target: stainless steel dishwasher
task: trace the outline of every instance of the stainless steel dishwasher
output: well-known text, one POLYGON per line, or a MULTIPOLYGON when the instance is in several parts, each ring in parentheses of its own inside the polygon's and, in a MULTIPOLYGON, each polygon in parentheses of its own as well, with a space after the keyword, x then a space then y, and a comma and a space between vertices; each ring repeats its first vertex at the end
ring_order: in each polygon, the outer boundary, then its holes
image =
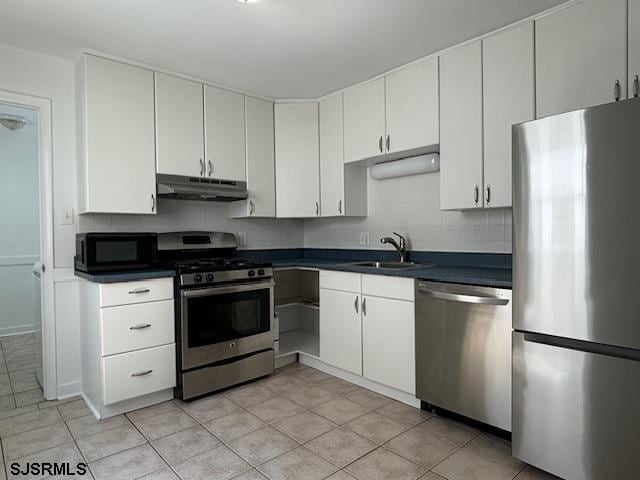
POLYGON ((415 298, 416 358, 416 396, 424 402, 465 416, 507 431, 511 431, 511 290, 464 285, 417 281, 415 298))

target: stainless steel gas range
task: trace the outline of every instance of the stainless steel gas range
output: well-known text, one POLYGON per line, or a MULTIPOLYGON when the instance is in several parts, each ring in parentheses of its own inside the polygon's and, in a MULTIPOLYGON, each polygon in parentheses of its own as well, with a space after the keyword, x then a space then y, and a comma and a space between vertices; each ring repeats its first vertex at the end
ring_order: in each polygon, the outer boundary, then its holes
POLYGON ((272 373, 274 369, 274 355, 272 334, 274 310, 274 284, 271 263, 245 261, 236 256, 237 243, 233 234, 214 232, 180 232, 158 234, 158 256, 161 263, 176 269, 175 287, 176 309, 177 367, 178 376, 177 397, 186 400, 272 373))

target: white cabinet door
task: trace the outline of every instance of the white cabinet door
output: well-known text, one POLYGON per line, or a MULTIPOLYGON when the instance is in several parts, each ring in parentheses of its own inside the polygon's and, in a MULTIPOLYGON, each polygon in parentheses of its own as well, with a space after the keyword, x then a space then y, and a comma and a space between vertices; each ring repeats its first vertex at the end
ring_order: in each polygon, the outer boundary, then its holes
POLYGON ((362 339, 360 307, 360 297, 357 293, 320 289, 320 356, 321 360, 331 365, 362 376, 362 339))
POLYGON ((276 213, 275 194, 275 169, 274 146, 274 122, 273 103, 259 99, 246 97, 247 145, 247 180, 249 196, 248 205, 248 215, 259 217, 274 217, 276 213))
POLYGON ((319 197, 319 142, 318 103, 307 103, 275 104, 275 147, 276 169, 276 198, 277 204, 276 211, 278 217, 318 217, 320 212, 319 197))
POLYGON ((621 97, 626 99, 627 35, 626 9, 628 0, 587 0, 536 21, 536 84, 537 118, 614 101, 615 97, 614 93, 616 81, 620 82, 621 97))
POLYGON ((240 94, 205 85, 204 90, 205 131, 206 147, 207 176, 219 179, 246 181, 245 156, 245 97, 240 94))
POLYGON ((205 176, 204 161, 203 96, 203 84, 156 72, 155 76, 156 86, 156 160, 157 172, 163 174, 194 176, 205 176))
POLYGON ((534 70, 534 38, 533 23, 528 23, 488 38, 483 41, 484 158, 484 199, 485 207, 512 207, 512 150, 511 133, 513 125, 534 119, 535 115, 534 70))
POLYGON ((629 22, 628 64, 629 74, 629 97, 640 97, 640 0, 629 0, 629 10, 628 14, 629 22))
POLYGON ((478 41, 450 51, 440 57, 440 160, 441 164, 440 181, 440 209, 452 210, 482 207, 482 189, 483 181, 482 160, 483 150, 482 127, 482 60, 481 43, 478 41))
POLYGON ((351 89, 344 94, 344 148, 345 162, 347 163, 377 156, 384 154, 385 114, 385 89, 384 78, 380 78, 351 89))
POLYGON ((364 296, 363 301, 362 330, 363 376, 369 379, 405 392, 415 394, 415 358, 414 303, 406 301, 364 296))
POLYGON ((321 211, 323 216, 343 216, 345 211, 344 200, 344 161, 343 148, 344 144, 343 127, 343 96, 341 94, 321 100, 319 104, 320 160, 321 211))
POLYGON ((433 58, 399 70, 390 74, 385 77, 386 89, 386 149, 388 153, 392 153, 439 144, 439 96, 438 73, 438 58, 433 58))
POLYGON ((84 176, 81 194, 81 213, 94 212, 136 214, 155 214, 155 152, 153 71, 87 55, 84 59, 84 150, 84 176))

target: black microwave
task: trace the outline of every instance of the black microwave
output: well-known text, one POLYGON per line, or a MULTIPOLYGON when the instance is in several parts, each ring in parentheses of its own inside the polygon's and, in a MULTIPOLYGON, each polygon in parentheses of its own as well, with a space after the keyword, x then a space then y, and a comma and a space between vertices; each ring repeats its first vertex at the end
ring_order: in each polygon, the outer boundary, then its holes
POLYGON ((77 233, 76 241, 75 269, 86 273, 113 272, 127 270, 135 270, 153 267, 157 259, 157 234, 153 233, 77 233))

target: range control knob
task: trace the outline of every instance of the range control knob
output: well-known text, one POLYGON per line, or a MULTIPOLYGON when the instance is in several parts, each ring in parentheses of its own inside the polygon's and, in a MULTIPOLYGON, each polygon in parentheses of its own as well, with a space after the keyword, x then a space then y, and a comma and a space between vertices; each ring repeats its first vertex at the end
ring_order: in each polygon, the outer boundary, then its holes
POLYGON ((264 269, 259 269, 258 271, 258 275, 262 276, 262 275, 266 274, 265 273, 264 269))
POLYGON ((207 282, 212 282, 214 279, 214 275, 211 273, 210 273, 206 275, 206 278, 207 282))
POLYGON ((254 277, 256 273, 255 270, 249 270, 248 272, 248 276, 250 277, 254 277))
POLYGON ((198 274, 196 274, 195 276, 194 274, 193 281, 196 283, 200 283, 202 280, 202 275, 198 274))

